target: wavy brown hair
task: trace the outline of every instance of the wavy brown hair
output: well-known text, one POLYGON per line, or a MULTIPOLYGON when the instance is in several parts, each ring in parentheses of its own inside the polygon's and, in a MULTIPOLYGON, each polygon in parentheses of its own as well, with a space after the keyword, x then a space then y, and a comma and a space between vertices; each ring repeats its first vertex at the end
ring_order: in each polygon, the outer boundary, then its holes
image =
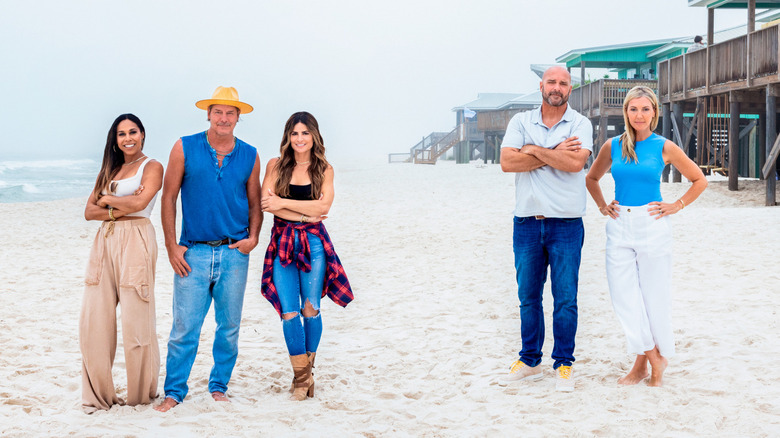
POLYGON ((143 144, 145 140, 145 129, 140 119, 134 115, 129 113, 118 116, 110 127, 107 137, 101 168, 96 181, 93 191, 96 200, 101 198, 103 190, 109 190, 109 185, 124 163, 124 153, 118 148, 117 137, 118 125, 125 120, 129 120, 137 125, 143 136, 141 150, 143 150, 143 144))
POLYGON ((635 150, 636 136, 636 132, 630 123, 628 116, 628 108, 630 101, 637 98, 646 97, 650 101, 654 111, 654 115, 650 123, 650 128, 651 132, 655 130, 658 124, 659 118, 659 107, 658 100, 653 90, 648 87, 642 86, 634 86, 627 94, 624 100, 623 107, 623 115, 625 126, 625 131, 620 137, 620 142, 622 146, 622 158, 627 162, 637 162, 638 160, 635 150))
POLYGON ((298 112, 289 117, 285 125, 284 132, 280 147, 280 157, 276 164, 277 178, 275 185, 275 193, 281 197, 288 197, 290 193, 289 188, 293 170, 296 165, 293 149, 290 145, 290 136, 295 126, 299 123, 304 124, 312 137, 313 143, 308 171, 312 186, 311 195, 313 200, 319 199, 325 172, 329 165, 325 157, 324 141, 320 133, 317 120, 309 112, 298 112))

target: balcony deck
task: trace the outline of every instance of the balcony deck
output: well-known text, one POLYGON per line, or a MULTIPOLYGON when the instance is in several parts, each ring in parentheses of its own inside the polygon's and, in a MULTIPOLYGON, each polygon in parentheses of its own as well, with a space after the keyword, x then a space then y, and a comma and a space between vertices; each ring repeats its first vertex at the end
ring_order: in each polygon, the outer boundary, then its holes
POLYGON ((589 119, 604 117, 622 117, 622 109, 623 101, 628 91, 635 86, 646 86, 657 92, 658 82, 654 80, 634 79, 601 79, 581 86, 573 90, 569 99, 569 103, 571 107, 589 119))
POLYGON ((780 84, 780 71, 778 67, 780 26, 774 25, 733 39, 709 46, 705 49, 686 54, 660 62, 658 66, 658 92, 661 103, 668 103, 731 92, 755 89, 769 85, 780 84))

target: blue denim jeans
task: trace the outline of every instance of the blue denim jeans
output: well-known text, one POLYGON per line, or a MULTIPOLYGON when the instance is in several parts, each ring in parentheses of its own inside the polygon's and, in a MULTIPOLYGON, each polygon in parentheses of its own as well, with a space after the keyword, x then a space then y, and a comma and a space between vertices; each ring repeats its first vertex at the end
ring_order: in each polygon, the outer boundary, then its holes
POLYGON ((224 245, 215 247, 203 244, 195 244, 188 249, 184 257, 192 270, 186 278, 174 274, 173 305, 173 324, 170 334, 166 364, 165 395, 181 403, 188 393, 187 381, 197 353, 202 325, 213 300, 215 313, 216 329, 212 352, 214 363, 209 378, 208 391, 226 392, 238 352, 238 338, 250 256, 224 245))
POLYGON ((553 300, 553 325, 554 345, 552 355, 555 370, 562 365, 571 365, 575 360, 573 356, 578 314, 577 305, 578 276, 584 237, 584 228, 581 218, 554 218, 537 220, 533 217, 514 217, 513 246, 520 304, 522 348, 519 353, 521 361, 529 366, 537 366, 541 361, 545 330, 542 297, 549 265, 553 300))
MULTIPOLYGON (((283 267, 278 256, 273 261, 273 282, 277 289, 283 315, 291 313, 299 313, 291 319, 281 319, 289 356, 298 355, 308 352, 316 352, 322 335, 322 319, 320 311, 316 316, 302 318, 301 312, 308 300, 314 310, 319 311, 322 291, 326 269, 326 256, 321 240, 311 233, 307 233, 311 259, 311 272, 304 272, 298 269, 294 263, 283 267)), ((301 250, 299 232, 295 231, 295 253, 301 250)))

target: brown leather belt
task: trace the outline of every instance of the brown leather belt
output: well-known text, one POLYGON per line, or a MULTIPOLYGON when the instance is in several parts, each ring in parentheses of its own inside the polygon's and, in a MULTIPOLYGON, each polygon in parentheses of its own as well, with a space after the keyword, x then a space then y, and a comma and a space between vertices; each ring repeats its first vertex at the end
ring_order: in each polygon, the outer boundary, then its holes
POLYGON ((226 238, 221 240, 207 241, 196 241, 193 243, 198 244, 205 244, 213 247, 217 247, 223 245, 229 245, 236 242, 236 240, 230 238, 226 238))
POLYGON ((542 220, 546 219, 546 217, 542 215, 537 215, 533 217, 537 220, 542 220))

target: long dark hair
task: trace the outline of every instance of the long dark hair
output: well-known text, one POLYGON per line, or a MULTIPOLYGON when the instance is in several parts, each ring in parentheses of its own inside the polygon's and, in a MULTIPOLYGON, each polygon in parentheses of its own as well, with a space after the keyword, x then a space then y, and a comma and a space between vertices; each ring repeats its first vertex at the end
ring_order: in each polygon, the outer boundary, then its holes
POLYGON ((290 145, 290 136, 296 124, 301 123, 305 125, 312 136, 313 143, 308 171, 311 180, 312 188, 311 193, 312 199, 319 199, 325 172, 329 165, 325 157, 324 141, 320 133, 317 120, 309 112, 296 112, 286 122, 280 148, 280 158, 277 163, 278 177, 275 186, 276 194, 282 197, 289 197, 289 187, 293 171, 296 164, 293 149, 290 145))
POLYGON ((118 126, 123 120, 128 120, 136 124, 143 135, 141 150, 143 150, 143 143, 145 140, 145 129, 140 119, 133 114, 127 113, 117 117, 111 126, 108 132, 101 168, 97 178, 93 192, 95 199, 100 199, 104 190, 108 189, 108 185, 124 163, 124 153, 118 148, 117 139, 117 134, 118 126))

